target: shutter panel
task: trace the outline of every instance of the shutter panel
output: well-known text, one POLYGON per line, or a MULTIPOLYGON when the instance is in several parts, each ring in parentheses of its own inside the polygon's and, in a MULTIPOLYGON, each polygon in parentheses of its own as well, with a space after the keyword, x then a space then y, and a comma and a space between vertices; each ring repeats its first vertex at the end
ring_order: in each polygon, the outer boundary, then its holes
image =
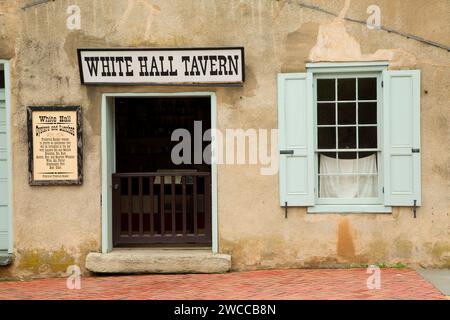
POLYGON ((383 94, 384 100, 383 106, 384 124, 384 165, 385 173, 384 177, 385 193, 385 205, 400 206, 413 206, 415 200, 417 206, 421 205, 420 145, 420 70, 405 70, 403 71, 383 71, 383 78, 384 90, 383 94))
POLYGON ((280 151, 279 160, 280 166, 279 179, 280 205, 285 206, 286 201, 288 206, 314 206, 314 165, 313 134, 312 85, 312 74, 301 73, 299 74, 279 74, 278 79, 278 114, 279 136, 279 147, 280 151), (291 152, 293 154, 285 154, 291 152))
POLYGON ((8 139, 7 134, 7 128, 6 124, 7 118, 6 114, 5 91, 4 89, 0 89, 0 251, 4 250, 8 250, 8 240, 9 236, 8 232, 9 228, 9 207, 8 172, 8 154, 7 143, 8 139))

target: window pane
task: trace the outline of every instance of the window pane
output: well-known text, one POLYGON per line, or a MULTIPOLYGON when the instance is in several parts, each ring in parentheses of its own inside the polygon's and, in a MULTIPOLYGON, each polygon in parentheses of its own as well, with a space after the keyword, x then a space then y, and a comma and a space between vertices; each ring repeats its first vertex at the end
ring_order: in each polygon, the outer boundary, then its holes
POLYGON ((358 194, 358 180, 357 176, 329 175, 319 176, 319 198, 356 198, 358 194))
POLYGON ((375 78, 359 78, 358 81, 358 100, 376 100, 377 98, 377 79, 375 78))
POLYGON ((338 99, 339 101, 346 100, 356 100, 356 79, 352 78, 350 79, 338 79, 338 99))
POLYGON ((339 177, 334 174, 339 173, 339 170, 337 162, 336 153, 320 153, 319 156, 319 172, 322 176, 319 176, 319 197, 324 198, 334 198, 338 197, 337 191, 339 188, 339 177))
POLYGON ((357 176, 319 176, 319 198, 370 198, 378 196, 378 180, 377 176, 359 176, 359 183, 357 176))
POLYGON ((338 124, 356 124, 356 103, 339 103, 338 106, 338 124))
POLYGON ((371 152, 359 152, 359 157, 360 159, 368 157, 374 155, 376 155, 377 152, 373 151, 371 152))
POLYGON ((356 148, 356 128, 354 127, 341 127, 339 128, 338 129, 338 144, 339 149, 356 148))
POLYGON ((358 173, 365 174, 369 173, 370 174, 374 174, 378 172, 377 167, 377 159, 376 152, 359 152, 358 167, 358 173))
POLYGON ((322 198, 338 198, 340 197, 339 190, 339 176, 320 176, 319 179, 319 197, 322 198))
POLYGON ((377 148, 377 127, 359 127, 359 148, 377 148))
POLYGON ((349 176, 345 175, 347 176, 340 176, 339 181, 340 182, 339 187, 338 193, 340 198, 357 198, 358 196, 358 183, 357 176, 349 176))
POLYGON ((351 198, 355 197, 357 193, 357 163, 356 156, 357 156, 356 152, 342 152, 338 154, 339 158, 338 163, 339 169, 339 173, 341 174, 339 187, 340 189, 338 193, 343 195, 348 193, 348 189, 351 189, 350 195, 346 196, 351 198))
POLYGON ((333 103, 318 103, 317 106, 317 117, 318 125, 334 125, 335 123, 335 104, 333 103))
POLYGON ((317 79, 317 100, 320 101, 334 101, 335 99, 335 79, 317 79))
POLYGON ((367 102, 363 103, 361 101, 358 105, 358 123, 361 124, 377 124, 377 104, 374 102, 367 102))
POLYGON ((341 159, 356 159, 357 157, 357 153, 355 152, 339 152, 338 154, 338 158, 341 159))
POLYGON ((329 174, 338 172, 337 155, 335 152, 322 152, 324 153, 319 153, 318 158, 319 164, 318 166, 320 175, 321 174, 329 174))
POLYGON ((359 197, 364 198, 378 197, 378 177, 376 176, 360 176, 359 179, 359 188, 358 193, 359 197))
POLYGON ((339 183, 338 178, 339 177, 332 175, 338 172, 338 166, 337 162, 336 153, 320 153, 318 156, 319 165, 318 166, 320 175, 318 180, 319 186, 319 197, 338 197, 335 191, 339 183))
POLYGON ((318 148, 321 149, 335 149, 336 147, 336 131, 334 127, 330 128, 326 127, 324 128, 318 128, 318 148))

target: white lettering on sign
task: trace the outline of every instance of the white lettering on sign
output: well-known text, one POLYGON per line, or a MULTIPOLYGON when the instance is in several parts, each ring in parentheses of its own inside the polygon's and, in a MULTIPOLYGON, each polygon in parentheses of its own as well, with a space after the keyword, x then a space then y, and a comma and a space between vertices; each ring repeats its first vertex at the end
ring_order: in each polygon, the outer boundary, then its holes
POLYGON ((196 84, 240 84, 244 82, 244 48, 214 48, 212 49, 78 49, 81 79, 82 83, 87 84, 196 84))

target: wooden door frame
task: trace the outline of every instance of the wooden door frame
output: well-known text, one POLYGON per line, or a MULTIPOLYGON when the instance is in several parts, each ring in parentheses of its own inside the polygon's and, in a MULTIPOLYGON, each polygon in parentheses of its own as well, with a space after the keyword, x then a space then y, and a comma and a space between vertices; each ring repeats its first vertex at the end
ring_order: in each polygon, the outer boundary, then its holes
MULTIPOLYGON (((102 253, 107 253, 113 250, 112 229, 112 173, 115 172, 115 121, 114 116, 115 112, 115 108, 114 104, 115 98, 125 98, 138 97, 142 98, 149 97, 168 97, 172 98, 193 97, 209 97, 211 106, 211 129, 217 129, 217 115, 216 94, 213 92, 188 92, 156 93, 102 93, 101 106, 101 159, 102 175, 101 179, 102 183, 101 204, 102 214, 101 223, 102 253)), ((211 162, 211 217, 212 253, 218 253, 218 223, 217 200, 217 163, 211 162)), ((213 143, 213 150, 217 149, 213 143)))

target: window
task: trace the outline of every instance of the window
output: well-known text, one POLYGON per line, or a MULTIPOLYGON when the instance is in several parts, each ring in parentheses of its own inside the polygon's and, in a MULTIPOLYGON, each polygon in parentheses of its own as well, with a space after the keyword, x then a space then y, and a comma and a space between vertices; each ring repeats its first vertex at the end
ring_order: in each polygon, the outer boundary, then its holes
POLYGON ((322 75, 315 77, 315 114, 316 138, 315 151, 317 203, 364 203, 379 204, 381 191, 379 187, 380 155, 378 121, 378 86, 379 80, 378 73, 373 74, 339 75, 322 75))
POLYGON ((280 206, 307 206, 309 212, 390 212, 390 206, 419 206, 421 202, 420 189, 420 72, 416 70, 390 71, 386 62, 375 62, 357 63, 321 63, 307 64, 307 73, 279 74, 278 79, 278 115, 280 158, 280 206))

